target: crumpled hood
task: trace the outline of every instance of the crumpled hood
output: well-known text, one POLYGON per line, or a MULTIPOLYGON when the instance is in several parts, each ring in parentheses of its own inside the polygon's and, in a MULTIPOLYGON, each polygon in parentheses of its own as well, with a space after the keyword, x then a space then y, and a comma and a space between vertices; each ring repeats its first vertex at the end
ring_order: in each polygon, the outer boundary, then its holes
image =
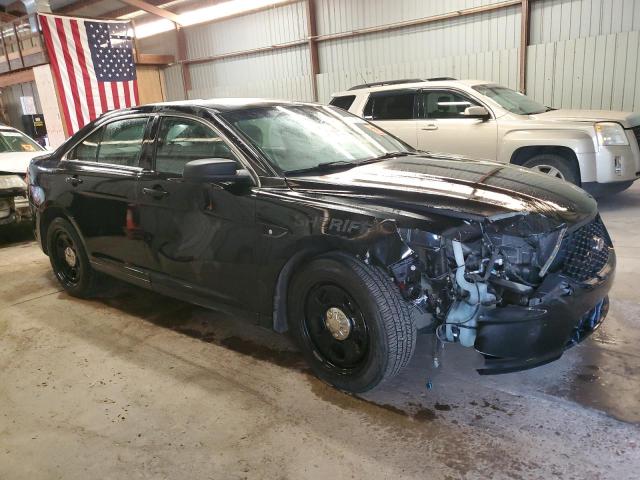
POLYGON ((530 116, 539 120, 559 120, 583 122, 594 122, 607 121, 620 123, 625 128, 630 128, 640 125, 640 113, 602 110, 581 110, 558 109, 530 116))
POLYGON ((44 151, 37 151, 35 152, 8 152, 0 153, 0 172, 14 173, 22 175, 26 174, 30 162, 33 158, 48 154, 44 151))
POLYGON ((493 162, 472 160, 451 156, 420 156, 401 157, 333 173, 288 177, 287 182, 295 192, 324 197, 333 196, 341 203, 352 203, 361 207, 367 204, 389 207, 400 214, 429 212, 460 217, 492 217, 522 213, 538 213, 567 224, 581 223, 594 217, 597 212, 596 200, 584 191, 566 182, 522 168, 493 162))

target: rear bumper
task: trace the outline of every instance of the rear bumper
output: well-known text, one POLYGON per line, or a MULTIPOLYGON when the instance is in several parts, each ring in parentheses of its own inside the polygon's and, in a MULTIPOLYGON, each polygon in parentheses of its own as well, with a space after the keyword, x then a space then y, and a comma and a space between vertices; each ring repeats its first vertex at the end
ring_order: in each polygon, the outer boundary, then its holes
POLYGON ((616 259, 615 252, 611 249, 608 261, 596 277, 585 282, 577 282, 561 274, 549 274, 537 290, 540 301, 537 305, 527 307, 511 306, 488 310, 478 322, 475 348, 485 356, 485 365, 478 373, 485 374, 507 373, 532 368, 558 359, 566 349, 580 342, 598 328, 608 312, 608 300, 607 295, 613 283, 616 259))

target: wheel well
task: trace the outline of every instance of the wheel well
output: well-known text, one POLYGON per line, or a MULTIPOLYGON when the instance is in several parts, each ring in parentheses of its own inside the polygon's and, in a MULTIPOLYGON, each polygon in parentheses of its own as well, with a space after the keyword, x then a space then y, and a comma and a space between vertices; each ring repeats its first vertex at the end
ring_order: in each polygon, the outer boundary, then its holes
POLYGON ((309 248, 297 252, 288 260, 280 271, 274 291, 273 300, 273 329, 280 334, 288 330, 287 316, 287 295, 291 279, 300 265, 306 260, 319 254, 327 252, 326 250, 317 248, 309 248))
POLYGON ((62 209, 55 207, 50 207, 43 212, 40 217, 40 224, 39 228, 40 236, 40 241, 42 249, 45 254, 48 254, 47 249, 46 241, 47 235, 47 231, 49 226, 54 219, 59 217, 67 219, 67 217, 62 209))
POLYGON ((564 146, 526 146, 518 149, 514 152, 511 158, 511 164, 522 166, 529 160, 534 157, 541 154, 554 154, 562 157, 573 164, 579 174, 580 172, 580 168, 576 154, 571 148, 564 146))

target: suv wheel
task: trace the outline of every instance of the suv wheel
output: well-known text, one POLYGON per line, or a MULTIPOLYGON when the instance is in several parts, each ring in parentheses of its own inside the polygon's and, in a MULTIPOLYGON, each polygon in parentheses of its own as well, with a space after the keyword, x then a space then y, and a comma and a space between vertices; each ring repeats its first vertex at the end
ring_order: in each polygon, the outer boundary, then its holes
POLYGON ((70 222, 62 218, 55 218, 48 227, 46 240, 48 253, 52 267, 58 281, 68 293, 74 296, 87 298, 94 293, 97 281, 97 273, 91 268, 88 257, 78 233, 70 222))
POLYGON ((408 363, 414 352, 416 340, 416 329, 408 304, 402 297, 396 285, 383 271, 365 264, 353 257, 342 254, 321 256, 311 262, 295 275, 288 297, 289 327, 315 374, 323 380, 345 391, 357 393, 372 389, 382 381, 395 375, 408 363))
POLYGON ((523 166, 539 172, 574 184, 580 186, 580 175, 578 170, 572 161, 560 155, 552 154, 541 154, 533 157, 523 164, 523 166))

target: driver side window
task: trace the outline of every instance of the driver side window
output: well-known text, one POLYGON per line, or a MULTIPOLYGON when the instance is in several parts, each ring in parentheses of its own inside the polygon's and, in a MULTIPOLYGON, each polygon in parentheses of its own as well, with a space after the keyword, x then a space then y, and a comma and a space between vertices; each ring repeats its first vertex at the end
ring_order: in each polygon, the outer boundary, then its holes
POLYGON ((177 117, 163 117, 161 121, 159 133, 158 132, 155 160, 155 170, 164 173, 182 175, 185 163, 195 160, 221 158, 237 160, 228 146, 217 133, 207 126, 200 122, 195 120, 177 117))
POLYGON ((467 107, 480 105, 465 96, 456 92, 447 90, 430 90, 422 92, 422 117, 428 119, 447 119, 464 118, 463 114, 467 107))

